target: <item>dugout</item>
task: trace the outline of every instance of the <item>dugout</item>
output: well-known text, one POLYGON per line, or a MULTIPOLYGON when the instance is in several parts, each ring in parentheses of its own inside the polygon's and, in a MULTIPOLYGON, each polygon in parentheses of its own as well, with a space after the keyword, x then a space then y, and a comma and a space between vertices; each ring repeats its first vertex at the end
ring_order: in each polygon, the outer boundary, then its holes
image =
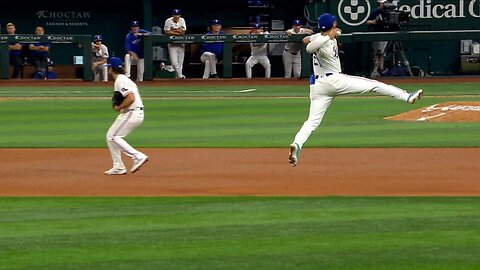
MULTIPOLYGON (((6 22, 15 22, 18 34, 32 34, 36 25, 44 25, 46 35, 85 35, 92 36, 98 33, 104 37, 104 43, 108 46, 111 56, 123 56, 124 37, 129 30, 129 25, 132 20, 139 20, 143 29, 152 30, 156 27, 163 27, 164 20, 169 17, 171 9, 180 8, 183 16, 186 20, 188 29, 187 34, 204 34, 212 18, 222 19, 224 28, 247 27, 253 22, 259 22, 273 32, 288 29, 293 19, 302 19, 307 25, 315 27, 317 16, 324 12, 329 12, 337 16, 339 27, 346 33, 356 33, 369 32, 363 21, 367 15, 376 6, 376 0, 342 1, 309 0, 305 1, 283 1, 277 0, 255 1, 244 0, 234 1, 215 0, 199 1, 182 1, 170 2, 145 0, 134 3, 124 0, 115 1, 115 4, 88 0, 72 7, 71 3, 58 0, 53 0, 46 2, 38 2, 16 1, 16 6, 22 8, 1 8, 0 13, 0 33, 4 35, 6 22)), ((451 0, 423 1, 417 0, 401 0, 398 8, 411 13, 409 22, 402 27, 402 31, 447 31, 477 30, 480 22, 480 1, 476 0, 455 1, 451 0)), ((417 65, 432 75, 455 75, 462 74, 461 40, 471 40, 475 43, 480 41, 478 36, 469 35, 452 37, 446 32, 442 35, 435 36, 435 40, 404 40, 405 50, 412 65, 417 65)), ((345 57, 344 67, 346 72, 359 75, 368 74, 370 54, 369 45, 372 38, 343 43, 343 50, 345 57)), ((62 71, 58 77, 66 76, 79 77, 81 67, 73 64, 73 56, 83 55, 83 47, 77 43, 58 43, 51 47, 51 57, 57 69, 62 71)), ((280 56, 274 53, 271 58, 273 76, 281 76, 284 68, 278 60, 280 56)), ((189 63, 194 63, 195 59, 185 59, 189 63)))

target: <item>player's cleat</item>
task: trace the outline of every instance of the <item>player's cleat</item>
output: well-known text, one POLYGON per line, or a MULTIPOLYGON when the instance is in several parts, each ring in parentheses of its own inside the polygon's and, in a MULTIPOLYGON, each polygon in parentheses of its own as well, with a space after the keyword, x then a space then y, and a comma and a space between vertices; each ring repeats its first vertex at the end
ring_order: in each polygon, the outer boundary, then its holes
POLYGON ((134 164, 131 169, 132 174, 133 173, 140 169, 140 167, 148 161, 148 156, 144 155, 142 158, 138 159, 134 159, 134 164))
POLYGON ((423 96, 423 90, 421 89, 418 90, 410 94, 407 100, 407 102, 413 104, 423 96))
POLYGON ((127 171, 124 167, 123 169, 119 168, 112 168, 110 169, 106 171, 105 170, 105 174, 110 175, 123 175, 127 173, 127 171))
POLYGON ((294 167, 297 165, 298 157, 300 149, 300 147, 295 143, 294 143, 290 145, 289 150, 289 162, 292 167, 294 167))

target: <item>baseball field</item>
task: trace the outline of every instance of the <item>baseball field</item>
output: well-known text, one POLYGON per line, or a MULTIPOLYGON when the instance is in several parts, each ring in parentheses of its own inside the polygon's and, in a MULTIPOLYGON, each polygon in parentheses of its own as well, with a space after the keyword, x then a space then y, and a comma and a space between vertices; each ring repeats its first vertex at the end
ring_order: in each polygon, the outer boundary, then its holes
MULTIPOLYGON (((109 106, 114 82, 102 83, 67 81, 2 81, 0 88, 0 269, 412 269, 480 269, 480 234, 478 229, 480 222, 480 77, 459 77, 453 78, 398 79, 384 81, 412 91, 422 87, 426 95, 414 105, 374 94, 339 97, 333 101, 320 127, 314 132, 301 151, 298 166, 293 168, 288 165, 288 146, 308 115, 308 80, 261 79, 157 80, 139 84, 145 107, 145 122, 125 139, 151 158, 137 173, 118 176, 107 176, 102 173, 112 165, 105 139, 106 132, 117 115, 109 106)), ((123 157, 128 167, 131 161, 123 157)))

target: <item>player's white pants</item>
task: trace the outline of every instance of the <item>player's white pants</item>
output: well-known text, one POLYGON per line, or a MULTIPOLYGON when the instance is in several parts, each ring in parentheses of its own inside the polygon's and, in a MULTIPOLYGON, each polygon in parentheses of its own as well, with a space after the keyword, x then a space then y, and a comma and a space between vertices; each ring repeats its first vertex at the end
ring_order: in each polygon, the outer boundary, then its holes
POLYGON ((136 128, 142 124, 144 120, 144 110, 138 110, 129 111, 124 113, 120 113, 112 125, 109 129, 106 136, 106 140, 110 151, 113 162, 113 168, 117 168, 121 169, 126 168, 122 160, 121 155, 122 152, 133 159, 137 159, 142 158, 143 154, 134 148, 124 140, 125 135, 126 136, 136 128))
POLYGON ((176 74, 176 78, 182 78, 184 77, 183 72, 183 65, 185 53, 185 49, 184 46, 173 45, 169 44, 168 47, 169 55, 171 64, 175 70, 176 74))
POLYGON ((128 77, 130 77, 131 73, 130 74, 131 69, 131 65, 136 65, 137 67, 137 81, 143 81, 144 69, 144 59, 134 60, 132 58, 130 54, 126 54, 125 57, 125 75, 128 77))
POLYGON ((284 50, 282 55, 283 65, 284 63, 285 78, 291 78, 292 74, 292 70, 293 72, 293 76, 296 78, 300 78, 301 74, 301 53, 299 52, 295 55, 288 51, 284 50))
POLYGON ((212 75, 217 74, 216 63, 217 65, 217 59, 215 54, 210 52, 204 52, 201 56, 200 58, 201 62, 205 64, 204 72, 203 76, 204 80, 205 78, 209 78, 211 74, 212 75))
POLYGON ((102 79, 102 81, 107 82, 108 80, 108 65, 106 64, 102 64, 104 65, 98 65, 93 69, 94 75, 94 81, 100 81, 100 76, 102 79))
POLYGON ((324 115, 331 103, 334 97, 338 95, 353 94, 362 94, 370 92, 375 92, 385 96, 389 96, 399 100, 407 102, 409 95, 407 92, 397 87, 383 83, 378 81, 355 76, 351 76, 343 74, 334 74, 330 76, 325 76, 316 80, 314 84, 310 85, 310 109, 308 118, 304 123, 300 130, 296 135, 294 141, 301 149, 311 134, 320 124, 324 115))
POLYGON ((246 72, 246 77, 248 78, 252 78, 252 67, 256 65, 256 64, 260 64, 264 67, 265 71, 265 78, 270 78, 271 74, 271 65, 268 57, 266 56, 250 56, 246 62, 245 66, 246 72))

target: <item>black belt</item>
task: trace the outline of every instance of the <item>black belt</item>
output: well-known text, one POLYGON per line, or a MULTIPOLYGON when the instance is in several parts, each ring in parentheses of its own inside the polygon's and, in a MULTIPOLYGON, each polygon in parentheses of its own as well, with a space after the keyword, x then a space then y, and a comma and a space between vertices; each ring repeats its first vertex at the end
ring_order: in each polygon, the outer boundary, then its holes
POLYGON ((291 53, 293 55, 297 55, 298 53, 299 52, 295 53, 291 52, 286 49, 285 50, 285 51, 291 53))
POLYGON ((144 110, 144 108, 143 107, 139 107, 134 109, 130 109, 127 111, 134 111, 138 109, 139 110, 144 110))
MULTIPOLYGON (((332 75, 335 73, 325 73, 324 75, 327 77, 332 75)), ((315 78, 316 79, 322 78, 324 76, 316 75, 315 78)))

